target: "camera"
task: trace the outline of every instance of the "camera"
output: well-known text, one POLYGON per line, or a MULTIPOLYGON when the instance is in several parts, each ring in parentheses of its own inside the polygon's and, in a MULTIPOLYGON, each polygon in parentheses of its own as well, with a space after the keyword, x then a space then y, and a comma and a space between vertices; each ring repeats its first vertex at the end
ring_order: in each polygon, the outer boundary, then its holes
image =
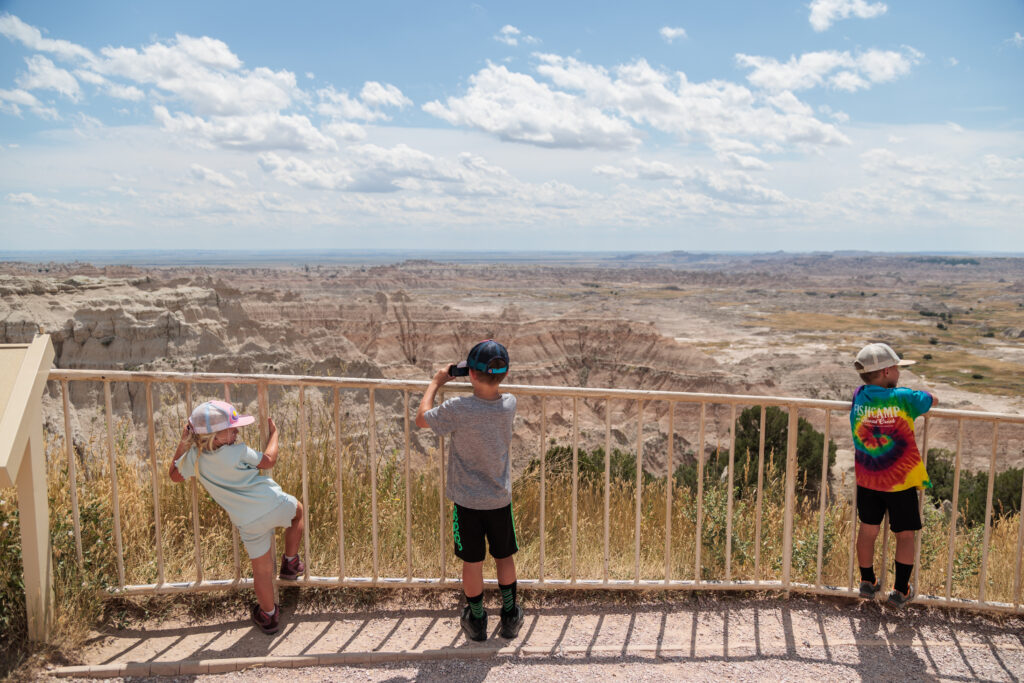
POLYGON ((464 377, 469 375, 469 369, 465 360, 464 360, 456 364, 451 364, 448 368, 448 373, 450 377, 464 377))

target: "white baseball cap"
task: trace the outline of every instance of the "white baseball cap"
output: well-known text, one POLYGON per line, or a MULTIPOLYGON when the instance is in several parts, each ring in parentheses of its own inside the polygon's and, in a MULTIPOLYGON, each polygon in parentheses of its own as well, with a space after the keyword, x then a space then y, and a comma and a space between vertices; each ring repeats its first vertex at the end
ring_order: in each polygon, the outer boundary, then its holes
POLYGON ((854 364, 857 371, 861 373, 868 373, 894 366, 908 366, 913 364, 917 361, 900 359, 896 352, 888 345, 884 343, 872 343, 863 347, 857 355, 854 364))
POLYGON ((215 400, 202 403, 194 409, 189 419, 192 429, 198 434, 212 434, 225 429, 245 426, 255 422, 255 417, 248 415, 239 415, 232 405, 223 401, 215 400))

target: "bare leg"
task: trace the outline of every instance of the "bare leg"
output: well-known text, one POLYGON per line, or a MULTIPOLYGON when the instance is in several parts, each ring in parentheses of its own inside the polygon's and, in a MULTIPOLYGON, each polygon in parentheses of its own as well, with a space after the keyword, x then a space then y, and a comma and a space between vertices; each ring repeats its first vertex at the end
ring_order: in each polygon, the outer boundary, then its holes
POLYGON ((509 585, 517 580, 516 570, 513 555, 502 559, 495 559, 497 574, 497 578, 499 585, 509 585))
POLYGON ((285 536, 285 555, 292 557, 297 555, 304 528, 304 510, 301 502, 298 502, 296 512, 291 522, 291 526, 286 529, 285 536))
MULTIPOLYGON (((857 547, 859 566, 864 567, 869 567, 873 566, 873 561, 875 542, 880 529, 880 525, 871 525, 861 522, 857 539, 857 547)), ((913 550, 911 550, 911 558, 913 554, 913 550)))
POLYGON ((482 569, 483 561, 470 563, 464 561, 462 575, 463 585, 464 591, 467 597, 474 597, 483 593, 483 586, 482 569))
POLYGON ((914 563, 915 544, 915 531, 903 531, 895 534, 896 540, 896 544, 895 561, 902 564, 911 565, 914 563))
POLYGON ((274 575, 274 560, 271 549, 261 556, 251 560, 253 569, 253 585, 260 608, 265 612, 272 612, 275 606, 273 581, 274 575))

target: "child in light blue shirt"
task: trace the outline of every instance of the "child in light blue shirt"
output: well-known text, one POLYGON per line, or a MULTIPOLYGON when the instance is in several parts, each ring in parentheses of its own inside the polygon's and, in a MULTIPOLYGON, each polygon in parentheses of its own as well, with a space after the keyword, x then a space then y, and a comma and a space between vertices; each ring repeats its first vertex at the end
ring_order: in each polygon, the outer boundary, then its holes
POLYGON ((279 577, 284 580, 294 580, 305 571, 305 566, 297 554, 304 527, 303 507, 294 496, 287 494, 270 476, 262 476, 261 471, 273 468, 278 456, 278 432, 272 419, 268 419, 269 437, 265 454, 255 451, 237 440, 238 428, 254 423, 254 416, 238 414, 231 404, 221 401, 208 401, 198 406, 188 420, 170 466, 169 475, 173 482, 182 482, 191 477, 196 477, 212 497, 228 514, 233 524, 237 527, 253 566, 253 584, 258 604, 253 607, 252 620, 267 634, 278 631, 280 610, 273 600, 273 537, 276 527, 286 527, 284 552, 279 577))

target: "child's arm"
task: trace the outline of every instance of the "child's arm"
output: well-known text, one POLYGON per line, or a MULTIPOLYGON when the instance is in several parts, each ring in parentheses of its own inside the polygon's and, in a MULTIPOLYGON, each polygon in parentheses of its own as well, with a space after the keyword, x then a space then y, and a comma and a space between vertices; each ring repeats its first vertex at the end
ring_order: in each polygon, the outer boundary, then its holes
POLYGON ((168 472, 170 478, 173 482, 180 483, 186 480, 177 468, 176 463, 178 459, 188 451, 192 444, 192 433, 190 425, 187 421, 183 430, 181 438, 174 453, 168 472))
POLYGON ((272 469, 276 463, 278 456, 279 449, 278 444, 278 431, 272 418, 268 418, 268 442, 263 457, 256 467, 261 470, 272 469))
POLYGON ((424 417, 424 413, 432 409, 436 394, 440 387, 452 379, 448 372, 447 365, 436 373, 422 398, 418 408, 415 423, 419 428, 427 428, 429 425, 424 417))

